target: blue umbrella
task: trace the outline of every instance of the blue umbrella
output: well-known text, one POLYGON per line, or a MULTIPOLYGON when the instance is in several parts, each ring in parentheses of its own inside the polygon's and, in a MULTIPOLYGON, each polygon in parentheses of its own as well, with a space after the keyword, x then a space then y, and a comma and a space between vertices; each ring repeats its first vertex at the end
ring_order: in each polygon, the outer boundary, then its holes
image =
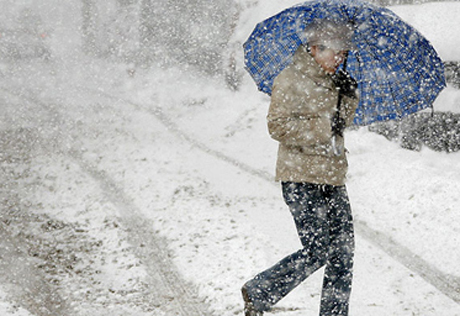
POLYGON ((415 29, 402 20, 390 10, 357 0, 316 0, 291 7, 259 23, 244 44, 245 60, 246 68, 253 78, 261 91, 270 95, 274 78, 292 61, 292 57, 299 45, 308 43, 305 29, 309 24, 324 20, 342 21, 354 25, 353 43, 356 48, 349 52, 347 62, 347 70, 358 83, 360 99, 354 122, 358 125, 367 125, 374 122, 401 118, 431 106, 439 93, 445 86, 444 71, 442 61, 430 43, 415 29))

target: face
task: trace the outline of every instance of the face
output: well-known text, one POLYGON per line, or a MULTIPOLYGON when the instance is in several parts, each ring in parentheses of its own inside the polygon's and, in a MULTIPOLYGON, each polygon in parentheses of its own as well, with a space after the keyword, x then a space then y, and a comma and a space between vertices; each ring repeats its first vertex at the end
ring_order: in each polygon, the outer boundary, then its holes
POLYGON ((333 74, 344 60, 347 54, 346 50, 337 52, 332 49, 322 45, 315 45, 311 47, 311 54, 315 60, 323 69, 325 71, 330 74, 333 74))

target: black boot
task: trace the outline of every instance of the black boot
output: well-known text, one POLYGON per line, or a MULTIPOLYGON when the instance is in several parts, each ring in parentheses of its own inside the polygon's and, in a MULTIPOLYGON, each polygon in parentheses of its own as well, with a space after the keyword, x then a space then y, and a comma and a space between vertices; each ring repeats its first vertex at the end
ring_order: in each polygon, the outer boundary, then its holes
POLYGON ((263 316, 263 312, 257 311, 254 307, 253 303, 251 301, 247 292, 247 289, 243 286, 242 290, 242 294, 244 302, 244 310, 245 316, 263 316))

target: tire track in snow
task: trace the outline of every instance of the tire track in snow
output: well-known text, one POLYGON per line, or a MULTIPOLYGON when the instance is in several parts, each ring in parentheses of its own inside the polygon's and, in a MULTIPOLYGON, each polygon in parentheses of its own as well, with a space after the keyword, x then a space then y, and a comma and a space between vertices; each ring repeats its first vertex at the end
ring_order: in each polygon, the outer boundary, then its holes
MULTIPOLYGON (((19 193, 21 188, 18 179, 18 173, 23 171, 16 170, 16 174, 11 172, 12 166, 23 163, 29 159, 33 153, 33 143, 35 138, 28 134, 24 134, 25 129, 17 128, 0 130, 0 177, 1 181, 0 188, 0 269, 0 281, 9 298, 14 298, 17 304, 35 316, 43 316, 74 315, 70 304, 56 291, 54 286, 49 283, 44 272, 39 266, 39 258, 35 257, 37 249, 31 247, 27 233, 11 225, 11 213, 17 213, 16 218, 21 218, 22 223, 27 224, 30 219, 21 217, 21 211, 28 208, 20 199, 19 193)), ((0 87, 0 89, 5 92, 10 92, 0 87)), ((6 111, 5 104, 2 109, 6 111)), ((7 101, 1 99, 2 103, 7 101)))
MULTIPOLYGON (((354 221, 356 233, 368 242, 379 248, 410 270, 417 274, 428 283, 435 287, 442 293, 460 305, 460 277, 446 274, 435 267, 403 245, 395 241, 389 236, 382 232, 375 230, 368 226, 365 221, 354 221)), ((153 106, 147 107, 128 100, 116 97, 103 91, 93 91, 92 92, 110 99, 123 102, 129 104, 137 109, 144 110, 157 118, 173 134, 194 146, 196 148, 218 159, 237 167, 243 171, 267 181, 274 183, 272 175, 264 171, 252 167, 217 150, 211 148, 181 130, 159 107, 153 106)), ((86 89, 83 90, 92 91, 86 89)))
POLYGON ((252 175, 267 181, 273 182, 273 178, 271 174, 264 171, 256 169, 238 160, 228 156, 221 152, 213 149, 200 142, 178 128, 176 124, 158 107, 148 108, 130 101, 109 94, 103 91, 99 91, 89 90, 85 88, 78 88, 80 89, 100 95, 118 102, 119 101, 129 104, 139 110, 145 111, 156 117, 168 130, 180 138, 191 144, 191 145, 200 150, 211 155, 220 160, 227 162, 252 175))
POLYGON ((85 161, 80 152, 76 151, 71 151, 71 155, 84 171, 100 183, 103 190, 107 198, 116 205, 123 215, 120 220, 125 226, 130 228, 129 233, 129 241, 135 250, 137 256, 142 259, 143 264, 147 267, 148 275, 153 279, 149 281, 155 288, 159 297, 163 299, 162 306, 170 305, 166 309, 170 312, 179 312, 183 316, 193 316, 210 315, 205 305, 194 292, 191 284, 187 284, 179 275, 170 260, 167 251, 166 241, 157 236, 152 230, 152 225, 141 216, 141 212, 130 198, 106 172, 101 170, 85 161), (160 290, 157 285, 161 283, 160 290))
MULTIPOLYGON (((136 255, 141 259, 148 272, 150 288, 156 292, 161 310, 167 315, 194 316, 207 316, 211 315, 208 307, 197 294, 193 285, 183 280, 171 261, 167 249, 167 242, 158 236, 152 229, 152 225, 141 216, 141 212, 130 197, 125 193, 121 186, 104 171, 99 169, 84 159, 82 151, 72 148, 68 150, 61 150, 71 158, 89 175, 98 182, 107 199, 115 205, 123 216, 119 220, 128 230, 128 241, 132 245, 136 255)), ((0 90, 39 106, 51 114, 54 120, 53 124, 64 121, 60 113, 41 100, 30 91, 23 89, 15 91, 2 87, 0 90)), ((57 315, 71 315, 64 313, 54 313, 48 314, 36 313, 40 316, 57 315)), ((0 229, 0 239, 3 235, 0 229)), ((44 295, 51 291, 44 291, 44 295)), ((39 295, 37 299, 43 299, 39 295)))
POLYGON ((366 222, 362 221, 355 221, 355 227, 359 235, 391 256, 396 259, 406 267, 416 273, 426 281, 438 289, 438 290, 457 303, 460 304, 460 279, 459 277, 446 274, 427 262, 422 258, 403 245, 399 244, 387 235, 381 232, 374 230, 368 226, 366 222))

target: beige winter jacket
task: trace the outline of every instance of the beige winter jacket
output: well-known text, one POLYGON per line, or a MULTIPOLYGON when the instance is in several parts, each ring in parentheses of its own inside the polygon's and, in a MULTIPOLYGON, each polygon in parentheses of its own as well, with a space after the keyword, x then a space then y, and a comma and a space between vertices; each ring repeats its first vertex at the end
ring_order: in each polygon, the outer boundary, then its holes
MULTIPOLYGON (((344 185, 348 166, 345 153, 339 156, 334 155, 332 145, 331 120, 337 108, 338 93, 330 76, 323 71, 310 54, 302 45, 294 55, 293 62, 287 67, 275 78, 272 92, 270 108, 267 118, 269 132, 272 138, 279 142, 279 146, 276 173, 276 181, 306 182, 319 184, 344 185)), ((348 126, 352 123, 358 100, 343 97, 341 108, 341 117, 345 119, 348 126)), ((343 138, 339 136, 338 143, 343 146, 343 138)))

